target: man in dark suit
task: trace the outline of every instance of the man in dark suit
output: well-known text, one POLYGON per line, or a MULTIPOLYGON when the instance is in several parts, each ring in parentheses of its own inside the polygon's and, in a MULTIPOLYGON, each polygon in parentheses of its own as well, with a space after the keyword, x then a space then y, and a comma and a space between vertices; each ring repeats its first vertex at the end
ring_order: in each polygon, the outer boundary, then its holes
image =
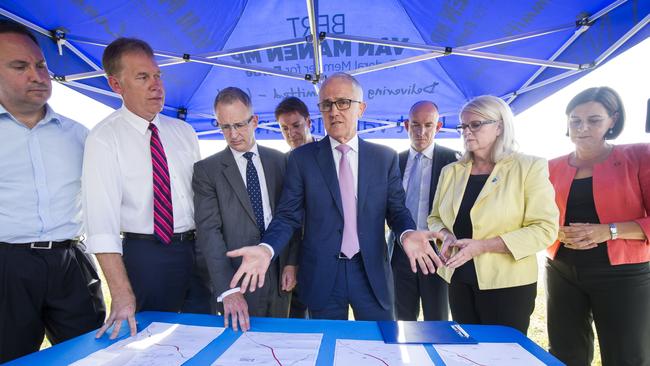
MULTIPOLYGON (((437 106, 431 101, 421 101, 414 104, 409 111, 409 118, 405 123, 411 145, 410 149, 399 154, 399 163, 403 186, 406 192, 406 204, 419 230, 427 230, 427 222, 441 170, 444 166, 457 160, 457 152, 434 143, 435 136, 442 126, 437 106)), ((449 311, 448 298, 448 284, 437 274, 424 275, 421 271, 414 273, 409 269, 409 260, 401 247, 395 240, 395 234, 390 232, 394 247, 391 263, 394 275, 397 320, 417 320, 420 309, 420 299, 425 320, 448 320, 449 311)))
MULTIPOLYGON (((285 141, 291 149, 291 151, 305 144, 317 141, 311 134, 311 122, 308 108, 304 102, 296 97, 287 97, 277 105, 274 113, 285 141)), ((289 317, 294 318, 309 318, 308 309, 299 299, 299 286, 297 286, 297 266, 288 266, 284 267, 282 275, 282 289, 286 291, 293 291, 289 313, 289 317)), ((303 230, 297 230, 294 235, 294 239, 299 247, 302 240, 303 230)))
POLYGON ((281 192, 286 165, 286 158, 282 152, 256 145, 255 132, 259 118, 254 115, 250 97, 240 89, 231 87, 222 90, 215 99, 215 115, 229 147, 195 164, 192 186, 194 191, 195 219, 197 227, 197 244, 204 254, 213 292, 223 304, 222 311, 226 328, 231 320, 233 329, 237 330, 239 325, 243 331, 250 329, 249 316, 287 317, 291 293, 282 291, 280 287, 280 269, 289 264, 295 264, 296 256, 290 257, 289 248, 277 252, 281 253, 271 264, 270 270, 265 274, 269 285, 259 291, 243 294, 236 289, 230 290, 228 284, 240 261, 226 257, 225 252, 258 242, 270 222, 281 192))
POLYGON ((300 254, 298 280, 301 286, 300 298, 308 307, 313 318, 347 319, 350 305, 357 320, 394 320, 392 275, 384 233, 385 221, 399 235, 414 272, 418 263, 426 274, 442 264, 427 241, 439 235, 424 231, 415 231, 415 225, 405 205, 396 152, 388 148, 360 140, 356 133, 358 121, 366 107, 361 86, 352 76, 342 73, 331 75, 322 85, 319 94, 319 106, 328 136, 317 143, 307 144, 296 149, 290 154, 283 193, 274 218, 259 246, 242 248, 228 253, 230 257, 244 256, 242 264, 231 281, 232 288, 243 278, 241 285, 242 291, 251 290, 264 285, 264 274, 271 259, 286 246, 294 230, 301 228, 304 217, 304 235, 300 254))

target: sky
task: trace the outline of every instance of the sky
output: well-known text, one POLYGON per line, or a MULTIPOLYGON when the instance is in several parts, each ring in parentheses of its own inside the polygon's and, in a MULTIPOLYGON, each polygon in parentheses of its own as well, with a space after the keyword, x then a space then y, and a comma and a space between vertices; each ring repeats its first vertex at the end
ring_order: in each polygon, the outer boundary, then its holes
MULTIPOLYGON (((650 73, 647 68, 650 63, 650 37, 589 74, 543 100, 515 117, 516 138, 521 152, 550 159, 570 152, 574 149, 569 138, 565 136, 566 124, 565 108, 570 99, 584 89, 597 86, 611 86, 622 96, 626 112, 625 128, 622 133, 613 143, 618 144, 643 142, 650 143, 650 134, 645 133, 645 126, 648 98, 650 98, 650 73)), ((84 95, 57 83, 53 83, 53 94, 49 103, 57 112, 73 119, 91 128, 111 113, 112 109, 84 95)), ((206 157, 226 147, 224 140, 200 140, 201 156, 206 157)), ((378 140, 371 140, 391 147, 398 151, 407 150, 409 143, 405 134, 404 139, 378 140)), ((283 140, 258 141, 260 145, 268 146, 283 151, 288 151, 288 147, 283 140)), ((437 143, 462 151, 463 147, 462 140, 458 139, 438 139, 437 143)))

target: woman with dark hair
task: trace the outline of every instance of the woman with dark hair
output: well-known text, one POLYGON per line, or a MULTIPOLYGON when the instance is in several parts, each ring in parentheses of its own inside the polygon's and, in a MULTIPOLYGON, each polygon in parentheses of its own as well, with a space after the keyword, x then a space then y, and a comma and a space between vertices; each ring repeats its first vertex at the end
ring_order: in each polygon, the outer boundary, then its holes
POLYGON ((556 192, 556 202, 560 210, 560 229, 557 241, 548 249, 547 274, 548 308, 547 323, 549 336, 550 352, 568 365, 590 365, 594 355, 592 321, 597 329, 603 365, 634 366, 650 365, 650 225, 650 144, 612 145, 608 141, 617 137, 623 129, 625 112, 619 95, 610 87, 589 88, 573 98, 566 108, 568 135, 575 146, 575 151, 549 162, 550 178, 556 192))

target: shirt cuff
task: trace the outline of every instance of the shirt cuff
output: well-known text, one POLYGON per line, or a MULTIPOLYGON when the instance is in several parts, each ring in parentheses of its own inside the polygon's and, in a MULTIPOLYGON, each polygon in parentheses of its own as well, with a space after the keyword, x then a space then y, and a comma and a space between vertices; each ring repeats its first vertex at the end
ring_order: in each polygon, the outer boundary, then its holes
POLYGON ((100 253, 117 253, 122 255, 122 240, 119 235, 105 234, 97 234, 88 236, 84 242, 87 249, 87 253, 95 254, 100 253))
POLYGON ((240 291, 240 287, 236 287, 228 290, 224 292, 219 296, 217 298, 217 302, 223 302, 224 299, 229 295, 240 291))
POLYGON ((404 231, 400 236, 399 240, 400 244, 402 244, 402 240, 404 235, 409 232, 415 231, 416 230, 408 229, 404 231))
POLYGON ((271 258, 272 258, 276 255, 275 254, 273 247, 266 243, 261 243, 258 245, 263 246, 269 250, 271 252, 272 256, 271 258))

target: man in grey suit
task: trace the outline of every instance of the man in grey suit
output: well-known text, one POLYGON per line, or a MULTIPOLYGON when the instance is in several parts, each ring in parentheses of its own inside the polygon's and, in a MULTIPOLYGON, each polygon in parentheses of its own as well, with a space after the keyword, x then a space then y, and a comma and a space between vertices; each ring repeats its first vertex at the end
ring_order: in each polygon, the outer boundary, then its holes
POLYGON ((287 158, 281 152, 256 145, 255 132, 259 118, 254 114, 250 97, 240 89, 231 87, 222 90, 217 96, 214 105, 216 117, 228 145, 225 149, 195 164, 193 182, 197 244, 204 254, 209 273, 212 291, 223 304, 224 326, 228 327, 230 321, 234 330, 240 328, 245 331, 250 328, 249 316, 287 317, 291 293, 282 291, 280 271, 285 265, 296 265, 296 246, 291 246, 274 261, 266 275, 266 279, 270 285, 257 291, 243 294, 237 289, 230 289, 229 282, 242 260, 227 258, 227 251, 258 243, 266 227, 270 223, 275 205, 281 193, 287 158))

